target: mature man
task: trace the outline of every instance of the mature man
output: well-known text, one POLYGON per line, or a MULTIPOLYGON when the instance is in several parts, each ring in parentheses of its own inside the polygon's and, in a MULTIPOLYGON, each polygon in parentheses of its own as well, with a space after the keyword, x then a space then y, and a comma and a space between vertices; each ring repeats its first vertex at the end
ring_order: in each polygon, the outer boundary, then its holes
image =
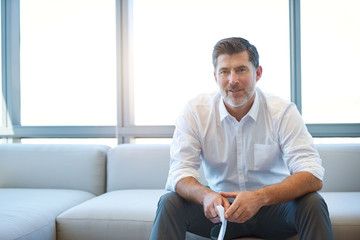
POLYGON ((189 102, 177 120, 171 151, 170 169, 166 188, 173 191, 161 197, 150 239, 185 239, 186 230, 208 238, 215 223, 219 222, 216 206, 221 205, 225 208, 225 217, 228 221, 225 238, 230 239, 243 236, 256 236, 268 239, 283 239, 299 233, 300 239, 334 239, 326 203, 316 191, 321 190, 324 170, 310 135, 295 105, 272 95, 263 93, 256 85, 262 75, 262 68, 259 64, 259 57, 256 48, 243 38, 227 38, 219 41, 214 47, 213 54, 214 75, 220 91, 212 94, 203 94, 189 102), (208 187, 200 184, 198 170, 202 162, 208 187))

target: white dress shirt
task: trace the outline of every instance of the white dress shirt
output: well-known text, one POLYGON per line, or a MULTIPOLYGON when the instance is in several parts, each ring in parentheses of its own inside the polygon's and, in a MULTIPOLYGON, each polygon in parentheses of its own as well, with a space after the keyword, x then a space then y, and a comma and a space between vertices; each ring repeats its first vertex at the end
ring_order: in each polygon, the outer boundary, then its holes
POLYGON ((313 144, 312 138, 307 129, 295 105, 278 97, 264 93, 257 88, 254 102, 250 110, 239 122, 228 113, 220 93, 204 94, 199 96, 188 103, 177 120, 171 148, 170 170, 166 186, 168 190, 175 191, 175 186, 179 180, 191 176, 199 180, 198 168, 203 164, 204 173, 209 186, 213 190, 217 192, 222 191, 226 192, 252 190, 281 182, 291 174, 301 171, 309 172, 322 181, 324 172, 319 155, 313 144))

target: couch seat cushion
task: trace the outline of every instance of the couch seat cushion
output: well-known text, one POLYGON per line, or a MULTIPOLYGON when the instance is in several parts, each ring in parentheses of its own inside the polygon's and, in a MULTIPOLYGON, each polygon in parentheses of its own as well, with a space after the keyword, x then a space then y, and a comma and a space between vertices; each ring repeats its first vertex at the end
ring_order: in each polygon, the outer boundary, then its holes
POLYGON ((61 214, 57 219, 57 239, 61 240, 70 239, 84 240, 99 239, 105 240, 110 239, 123 239, 130 240, 149 239, 153 222, 156 212, 158 199, 168 191, 162 190, 148 190, 118 190, 106 193, 83 203, 68 210, 61 214))
POLYGON ((360 192, 321 192, 321 194, 327 203, 332 224, 335 237, 335 239, 340 239, 355 240, 360 238, 360 192))
POLYGON ((59 189, 55 190, 51 189, 24 189, 0 188, 0 239, 32 239, 36 240, 47 239, 47 240, 56 238, 55 224, 55 217, 67 209, 84 201, 94 197, 95 195, 87 192, 74 190, 63 190, 59 189))

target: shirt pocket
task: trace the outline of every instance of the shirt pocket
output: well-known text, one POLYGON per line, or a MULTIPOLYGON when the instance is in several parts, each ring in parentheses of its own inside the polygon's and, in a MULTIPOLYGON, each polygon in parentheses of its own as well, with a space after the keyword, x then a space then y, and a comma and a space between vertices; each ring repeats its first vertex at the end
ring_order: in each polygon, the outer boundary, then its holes
POLYGON ((253 169, 258 171, 269 170, 274 166, 275 166, 279 155, 279 149, 278 145, 274 144, 272 145, 254 144, 254 154, 253 169))

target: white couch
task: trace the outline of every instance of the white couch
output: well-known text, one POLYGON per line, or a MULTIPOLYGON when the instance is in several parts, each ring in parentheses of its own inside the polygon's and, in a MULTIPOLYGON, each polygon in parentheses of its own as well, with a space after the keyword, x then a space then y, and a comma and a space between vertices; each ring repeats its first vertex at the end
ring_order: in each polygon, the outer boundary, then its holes
MULTIPOLYGON (((158 200, 165 193, 164 186, 168 172, 169 156, 169 145, 154 145, 124 144, 111 149, 105 146, 89 145, 29 145, 15 144, 13 145, 0 145, 0 239, 58 239, 62 240, 103 239, 109 239, 140 240, 149 238, 158 200)), ((328 204, 330 214, 336 239, 360 239, 360 144, 325 144, 317 146, 326 170, 322 194, 328 204)), ((189 233, 186 239, 205 239, 189 233)))
POLYGON ((148 145, 126 144, 114 148, 109 151, 107 166, 108 171, 107 178, 107 193, 66 211, 57 218, 57 227, 58 239, 63 240, 93 240, 100 239, 104 240, 113 239, 135 240, 148 239, 150 234, 158 200, 165 192, 164 187, 167 176, 169 157, 169 145, 148 145))
POLYGON ((105 146, 79 145, 35 145, 13 144, 0 144, 0 239, 5 240, 16 239, 27 240, 56 239, 56 224, 55 220, 57 216, 66 210, 80 203, 92 198, 105 192, 106 156, 109 147, 105 146))

